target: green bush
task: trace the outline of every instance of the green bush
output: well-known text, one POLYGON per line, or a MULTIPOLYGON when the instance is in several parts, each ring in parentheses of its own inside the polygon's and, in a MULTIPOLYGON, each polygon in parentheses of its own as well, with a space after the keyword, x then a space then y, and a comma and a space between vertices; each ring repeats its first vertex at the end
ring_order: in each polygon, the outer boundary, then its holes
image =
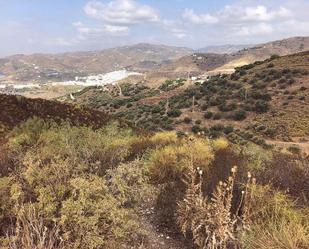
POLYGON ((289 151, 294 154, 300 154, 301 150, 299 146, 295 145, 291 146, 288 148, 288 152, 289 151))
POLYGON ((167 112, 168 116, 173 117, 178 117, 182 114, 181 110, 177 109, 173 109, 167 112))
POLYGON ((191 129, 192 132, 196 134, 197 133, 201 131, 201 127, 198 125, 194 125, 191 129))
POLYGON ((259 113, 267 112, 269 109, 269 105, 266 101, 262 100, 258 100, 257 102, 256 100, 255 107, 255 111, 259 113))
POLYGON ((241 121, 245 119, 246 119, 246 111, 242 110, 239 110, 235 111, 233 115, 233 119, 237 121, 241 121))
POLYGON ((206 112, 204 115, 205 118, 207 119, 211 119, 213 117, 213 113, 211 112, 206 112))

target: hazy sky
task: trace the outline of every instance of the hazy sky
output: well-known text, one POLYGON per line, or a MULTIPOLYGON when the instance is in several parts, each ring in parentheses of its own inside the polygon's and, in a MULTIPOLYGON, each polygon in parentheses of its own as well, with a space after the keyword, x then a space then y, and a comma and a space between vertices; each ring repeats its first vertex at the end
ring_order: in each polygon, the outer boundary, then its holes
POLYGON ((0 57, 18 53, 53 52, 58 52, 82 50, 94 50, 142 42, 153 43, 158 43, 196 48, 212 45, 233 44, 252 44, 294 36, 309 36, 309 0, 157 0, 153 1, 147 0, 8 0, 0 0, 0 57))

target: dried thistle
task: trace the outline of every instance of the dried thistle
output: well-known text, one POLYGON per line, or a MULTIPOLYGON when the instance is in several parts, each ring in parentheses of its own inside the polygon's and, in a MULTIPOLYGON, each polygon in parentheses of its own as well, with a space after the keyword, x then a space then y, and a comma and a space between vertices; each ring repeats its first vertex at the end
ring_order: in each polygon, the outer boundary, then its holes
POLYGON ((242 231, 250 228, 250 215, 253 187, 255 183, 255 179, 248 175, 248 181, 245 188, 241 193, 241 199, 236 214, 232 213, 233 194, 237 169, 235 165, 231 170, 231 174, 226 182, 219 182, 213 194, 211 199, 206 198, 202 192, 202 175, 198 169, 195 171, 192 165, 188 174, 190 181, 186 181, 187 189, 184 200, 178 203, 177 215, 178 216, 177 220, 185 236, 188 232, 192 234, 194 243, 200 248, 205 249, 217 249, 226 248, 230 244, 237 244, 238 237, 242 231))

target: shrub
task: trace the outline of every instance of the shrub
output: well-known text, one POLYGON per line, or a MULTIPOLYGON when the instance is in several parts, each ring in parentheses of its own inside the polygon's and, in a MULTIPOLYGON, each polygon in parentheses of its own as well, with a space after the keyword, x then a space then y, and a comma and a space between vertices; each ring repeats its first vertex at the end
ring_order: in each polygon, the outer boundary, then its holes
POLYGON ((224 125, 222 124, 217 124, 213 126, 209 129, 216 131, 223 131, 224 129, 224 125))
POLYGON ((176 132, 172 131, 168 132, 159 132, 154 135, 150 138, 150 140, 154 147, 160 147, 165 146, 167 145, 176 143, 178 140, 176 132))
POLYGON ((177 109, 173 109, 167 112, 168 116, 173 117, 178 117, 182 114, 181 110, 177 109))
POLYGON ((192 119, 188 117, 185 117, 184 119, 184 123, 188 124, 192 122, 192 119))
POLYGON ((293 79, 289 79, 288 82, 288 84, 291 85, 295 83, 296 82, 295 79, 291 78, 293 79))
POLYGON ((273 68, 274 66, 274 64, 273 63, 269 63, 267 66, 267 68, 273 68))
POLYGON ((235 111, 233 115, 233 119, 237 121, 241 121, 245 119, 246 119, 246 111, 242 110, 239 110, 235 111))
POLYGON ((221 119, 222 115, 219 113, 215 113, 213 116, 214 121, 215 120, 217 120, 221 119))
POLYGON ((212 143, 212 147, 213 147, 215 151, 222 150, 226 149, 229 145, 229 143, 226 139, 221 137, 222 138, 215 139, 212 143))
POLYGON ((258 100, 257 102, 256 100, 255 107, 255 111, 259 113, 267 112, 269 109, 269 105, 266 101, 262 100, 258 100))
POLYGON ((204 115, 205 118, 207 119, 211 119, 213 117, 213 113, 211 112, 206 112, 204 115))
POLYGON ((161 106, 157 105, 155 105, 154 107, 153 105, 152 112, 153 113, 160 113, 161 109, 162 110, 161 106))
POLYGON ((207 104, 203 104, 202 107, 201 107, 203 111, 206 111, 208 109, 208 105, 207 104))
POLYGON ((189 166, 191 161, 195 167, 199 167, 206 172, 213 159, 213 154, 212 149, 207 141, 200 139, 196 139, 193 141, 184 141, 183 144, 173 145, 169 145, 163 148, 158 149, 152 152, 149 159, 149 162, 147 163, 152 180, 159 183, 177 181, 181 180, 185 173, 188 169, 188 164, 189 166))
POLYGON ((233 132, 234 131, 234 127, 230 125, 229 125, 224 128, 224 132, 225 134, 229 134, 233 132))
POLYGON ((274 55, 271 55, 270 60, 274 60, 280 58, 280 56, 276 54, 272 54, 274 55))
POLYGON ((137 222, 137 218, 132 210, 122 207, 120 202, 109 192, 106 183, 102 179, 96 176, 88 176, 87 178, 79 177, 71 180, 70 183, 71 191, 68 198, 63 203, 61 209, 61 223, 65 232, 64 233, 64 238, 75 248, 96 248, 108 246, 109 240, 118 241, 123 241, 127 240, 136 233, 141 233, 138 231, 139 227, 137 222), (87 213, 83 211, 87 209, 87 213))
POLYGON ((265 249, 272 248, 276 249, 283 248, 305 248, 309 247, 309 225, 306 217, 308 214, 308 210, 304 209, 298 209, 295 204, 286 194, 272 190, 269 186, 257 186, 256 190, 253 193, 253 203, 252 212, 253 223, 250 230, 242 237, 242 244, 247 248, 252 248, 265 249))
POLYGON ((301 150, 299 146, 293 145, 294 146, 290 146, 288 149, 288 151, 289 151, 294 154, 300 154, 301 150))
POLYGON ((246 187, 246 191, 242 192, 242 200, 239 205, 236 214, 233 214, 232 208, 233 204, 233 195, 236 173, 236 167, 233 167, 231 175, 226 182, 219 182, 210 200, 202 193, 202 177, 204 173, 200 168, 196 169, 191 166, 185 181, 187 190, 184 199, 178 203, 177 214, 177 221, 184 235, 191 234, 194 244, 199 248, 227 248, 235 243, 237 237, 241 236, 241 229, 244 232, 249 225, 249 217, 251 201, 251 192, 254 188, 254 181, 253 183, 249 180, 246 187))
POLYGON ((194 125, 191 129, 192 132, 196 134, 201 131, 201 127, 198 125, 194 125))

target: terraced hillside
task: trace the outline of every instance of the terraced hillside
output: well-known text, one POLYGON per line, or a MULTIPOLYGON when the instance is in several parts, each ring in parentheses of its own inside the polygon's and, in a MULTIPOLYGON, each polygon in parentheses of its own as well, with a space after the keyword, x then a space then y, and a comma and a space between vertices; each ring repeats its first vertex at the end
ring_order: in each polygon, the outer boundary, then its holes
POLYGON ((175 129, 180 132, 190 131, 197 132, 203 132, 212 137, 216 137, 225 134, 229 139, 238 143, 244 143, 249 140, 259 144, 264 144, 268 141, 281 141, 307 144, 309 133, 309 51, 297 54, 281 57, 275 56, 262 62, 258 62, 237 68, 235 73, 231 75, 220 75, 211 77, 203 83, 193 82, 189 86, 185 79, 168 80, 156 88, 145 87, 141 84, 123 84, 121 97, 117 87, 106 93, 100 89, 89 88, 76 95, 77 102, 108 112, 135 122, 139 126, 149 130, 170 130, 175 129))

